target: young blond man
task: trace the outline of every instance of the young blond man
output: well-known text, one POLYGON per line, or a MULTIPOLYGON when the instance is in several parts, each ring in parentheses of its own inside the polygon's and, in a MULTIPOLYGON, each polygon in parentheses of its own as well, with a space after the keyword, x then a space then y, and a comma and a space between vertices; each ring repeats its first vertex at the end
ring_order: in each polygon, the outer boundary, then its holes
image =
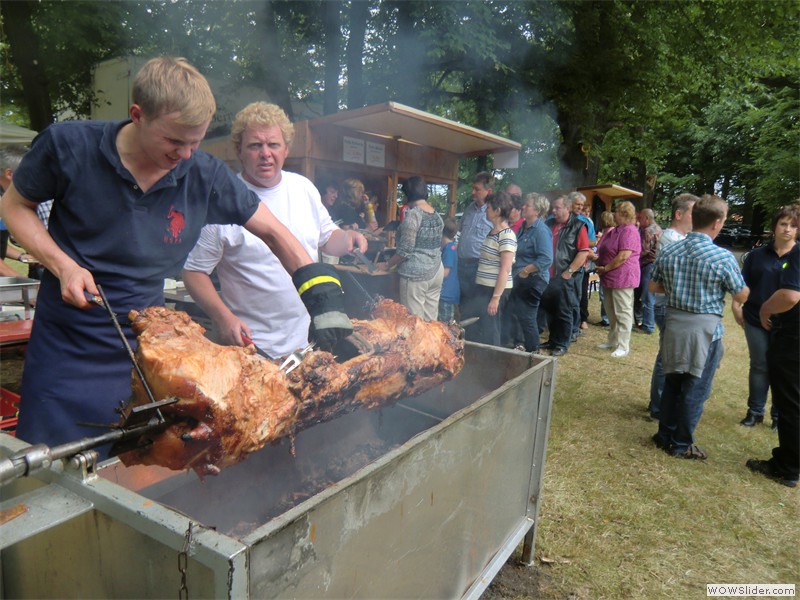
POLYGON ((163 278, 176 276, 205 223, 236 223, 244 226, 272 249, 311 308, 316 339, 327 346, 352 327, 342 308, 342 289, 335 274, 316 264, 291 234, 221 161, 197 149, 217 107, 206 79, 184 59, 161 56, 146 63, 134 81, 129 120, 118 122, 75 121, 51 125, 35 139, 1 201, 2 217, 17 240, 46 267, 38 295, 36 316, 27 352, 22 384, 18 437, 30 443, 59 444, 98 432, 77 423, 109 423, 118 420, 114 408, 130 396, 131 363, 104 311, 88 303, 85 295, 96 295, 101 284, 114 312, 120 315, 130 344, 136 339, 124 319, 130 310, 163 303, 163 278), (54 199, 48 230, 35 214, 38 202, 54 199))

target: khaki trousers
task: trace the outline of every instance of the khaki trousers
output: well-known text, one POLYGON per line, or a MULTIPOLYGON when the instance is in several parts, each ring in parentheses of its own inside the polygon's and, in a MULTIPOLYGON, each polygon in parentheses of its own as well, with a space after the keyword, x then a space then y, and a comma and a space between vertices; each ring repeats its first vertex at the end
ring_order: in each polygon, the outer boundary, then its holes
POLYGON ((610 288, 604 287, 604 306, 609 319, 610 327, 608 335, 608 344, 614 349, 618 348, 627 352, 630 348, 630 339, 634 316, 633 312, 634 294, 634 288, 610 288))
POLYGON ((399 280, 399 295, 400 303, 407 307, 412 314, 419 316, 427 321, 437 321, 439 300, 444 274, 444 268, 441 264, 434 278, 427 280, 413 281, 401 276, 399 280))

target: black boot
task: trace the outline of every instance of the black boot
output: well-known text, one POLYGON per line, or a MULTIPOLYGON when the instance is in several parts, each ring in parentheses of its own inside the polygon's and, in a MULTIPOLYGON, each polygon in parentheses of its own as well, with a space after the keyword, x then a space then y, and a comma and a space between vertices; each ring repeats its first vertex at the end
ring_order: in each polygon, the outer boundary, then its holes
POLYGON ((747 427, 753 427, 757 424, 763 423, 764 417, 752 414, 748 412, 746 417, 740 421, 740 424, 747 427))

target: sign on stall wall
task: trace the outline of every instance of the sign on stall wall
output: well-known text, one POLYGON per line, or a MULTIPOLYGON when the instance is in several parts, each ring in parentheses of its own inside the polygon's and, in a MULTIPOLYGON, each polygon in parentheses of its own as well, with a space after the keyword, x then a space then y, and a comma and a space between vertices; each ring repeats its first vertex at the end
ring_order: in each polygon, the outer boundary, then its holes
POLYGON ((343 161, 364 164, 365 160, 365 141, 360 139, 344 136, 343 139, 343 161))
POLYGON ((385 145, 380 143, 368 141, 366 144, 366 165, 381 168, 385 167, 385 145))
POLYGON ((377 142, 367 141, 353 137, 343 136, 343 160, 347 162, 363 164, 374 167, 385 168, 385 145, 377 142))

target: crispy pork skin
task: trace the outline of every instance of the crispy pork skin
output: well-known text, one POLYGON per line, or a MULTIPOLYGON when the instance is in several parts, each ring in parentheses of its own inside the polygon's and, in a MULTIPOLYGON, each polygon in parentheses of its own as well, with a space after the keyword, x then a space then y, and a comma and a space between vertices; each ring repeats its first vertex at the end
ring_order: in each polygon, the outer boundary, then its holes
MULTIPOLYGON (((425 321, 408 313, 403 306, 384 298, 375 307, 372 320, 353 320, 354 333, 348 340, 361 354, 339 364, 331 353, 312 350, 289 375, 279 370, 278 365, 256 355, 253 347, 218 346, 203 335, 205 330, 185 313, 157 306, 129 313, 138 340, 137 361, 156 400, 177 397, 179 401, 161 410, 173 423, 168 429, 152 438, 152 444, 119 456, 124 464, 158 465, 177 470, 192 468, 202 477, 238 462, 269 443, 313 425, 361 407, 373 408, 421 393, 453 378, 463 366, 463 340, 457 325, 425 321)), ((149 400, 136 376, 132 384, 136 405, 149 400)))

